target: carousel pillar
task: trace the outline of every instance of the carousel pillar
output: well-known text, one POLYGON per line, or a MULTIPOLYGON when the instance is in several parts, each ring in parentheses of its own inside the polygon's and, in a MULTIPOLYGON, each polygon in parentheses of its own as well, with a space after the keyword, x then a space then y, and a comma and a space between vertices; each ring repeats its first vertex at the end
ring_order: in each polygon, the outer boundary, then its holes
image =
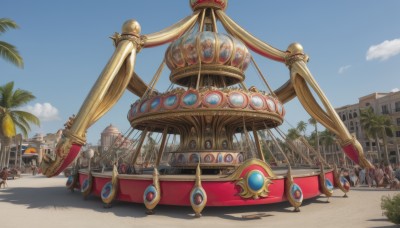
POLYGON ((167 139, 168 125, 164 130, 161 143, 157 158, 156 162, 155 167, 158 167, 164 152, 167 139))
POLYGON ((259 139, 257 131, 253 125, 253 132, 255 140, 255 142, 256 146, 259 159, 260 159, 265 162, 264 154, 263 154, 261 145, 259 139))

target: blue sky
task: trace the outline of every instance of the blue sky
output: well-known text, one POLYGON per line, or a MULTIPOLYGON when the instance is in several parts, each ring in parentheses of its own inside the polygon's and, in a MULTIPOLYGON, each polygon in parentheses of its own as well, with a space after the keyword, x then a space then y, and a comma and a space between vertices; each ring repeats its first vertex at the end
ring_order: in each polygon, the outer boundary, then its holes
MULTIPOLYGON (((0 17, 13 18, 21 28, 17 30, 11 30, 0 36, 0 40, 8 42, 16 46, 24 59, 25 65, 24 69, 19 69, 0 58, 0 86, 14 80, 15 87, 31 91, 37 98, 24 109, 32 110, 42 121, 41 128, 33 128, 30 136, 36 133, 51 133, 62 127, 68 117, 77 112, 113 52, 114 48, 109 37, 115 32, 120 32, 123 22, 132 18, 138 20, 142 27, 142 34, 153 33, 173 24, 192 13, 187 0, 159 1, 97 1, 3 0, 1 0, 0 17)), ((241 26, 260 39, 281 50, 285 50, 291 42, 300 42, 310 57, 309 68, 334 107, 338 107, 358 102, 358 98, 373 92, 384 92, 397 91, 400 87, 400 18, 398 14, 400 2, 396 0, 376 1, 369 0, 299 1, 230 0, 226 13, 241 26)), ((124 132, 130 127, 126 115, 130 105, 137 97, 127 91, 114 108, 87 131, 88 142, 97 143, 101 131, 111 123, 124 132)), ((167 45, 142 50, 137 56, 136 71, 146 82, 150 81, 162 60, 167 45)), ((288 69, 282 64, 261 57, 253 53, 254 58, 274 90, 289 79, 288 69)), ((309 117, 296 98, 285 105, 287 112, 286 119, 292 126, 301 120, 307 121, 309 117)), ((254 68, 250 66, 246 73, 246 82, 248 86, 262 84, 254 68)), ((163 92, 169 85, 169 71, 166 67, 156 89, 163 92)), ((258 86, 262 91, 267 89, 262 86, 258 86)))

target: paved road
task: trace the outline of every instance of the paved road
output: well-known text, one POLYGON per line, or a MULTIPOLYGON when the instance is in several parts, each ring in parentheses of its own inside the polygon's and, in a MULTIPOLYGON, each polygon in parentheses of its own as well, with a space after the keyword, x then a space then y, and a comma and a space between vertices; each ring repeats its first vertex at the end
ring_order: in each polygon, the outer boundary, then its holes
POLYGON ((8 181, 9 188, 0 190, 0 216, 1 220, 0 227, 38 227, 42 228, 85 227, 101 228, 106 227, 172 227, 253 227, 308 227, 388 227, 398 227, 388 221, 382 214, 380 207, 380 198, 384 195, 400 193, 400 191, 362 187, 352 189, 348 198, 343 198, 341 190, 335 190, 334 194, 329 203, 325 203, 327 199, 323 196, 303 202, 300 213, 291 212, 292 208, 288 203, 282 203, 269 205, 236 207, 207 207, 203 212, 203 217, 199 219, 194 219, 192 209, 188 207, 168 206, 157 206, 155 215, 148 216, 144 213, 145 209, 144 205, 120 202, 115 203, 111 209, 102 208, 101 200, 95 197, 90 197, 85 201, 78 191, 73 193, 66 190, 65 185, 66 178, 61 176, 55 177, 50 179, 42 176, 24 176, 19 179, 8 181), (243 219, 242 216, 255 213, 265 213, 266 217, 258 219, 243 219))

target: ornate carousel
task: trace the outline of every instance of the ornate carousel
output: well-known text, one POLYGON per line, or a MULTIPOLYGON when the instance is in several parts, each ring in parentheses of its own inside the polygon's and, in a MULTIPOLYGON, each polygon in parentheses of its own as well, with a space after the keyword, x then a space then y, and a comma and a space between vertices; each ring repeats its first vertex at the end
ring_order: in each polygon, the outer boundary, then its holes
MULTIPOLYGON (((338 137, 343 150, 353 162, 362 166, 371 166, 364 156, 359 142, 351 136, 309 71, 307 67, 308 56, 304 54, 302 46, 297 43, 290 44, 286 51, 279 50, 253 36, 228 17, 225 11, 228 0, 191 0, 189 4, 194 13, 177 23, 158 32, 142 35, 139 23, 132 19, 123 24, 121 34, 116 33, 112 38, 116 47, 115 51, 88 95, 78 113, 67 122, 53 155, 44 157, 41 167, 44 174, 49 177, 56 176, 74 161, 86 141, 85 131, 109 110, 119 99, 126 89, 139 97, 129 108, 127 118, 131 127, 126 134, 101 154, 96 163, 84 169, 76 169, 66 182, 70 190, 79 189, 84 196, 93 195, 100 197, 106 206, 110 206, 113 200, 145 204, 148 213, 152 213, 157 204, 191 206, 198 217, 205 206, 230 206, 264 204, 288 201, 298 212, 303 200, 324 194, 330 198, 335 186, 347 193, 350 184, 315 151, 315 156, 318 166, 309 158, 300 152, 296 155, 309 166, 298 167, 295 158, 279 147, 281 160, 278 166, 272 166, 270 161, 278 162, 277 154, 272 153, 265 158, 268 148, 267 142, 277 142, 273 131, 285 137, 279 126, 284 122, 285 110, 283 105, 296 96, 308 113, 338 137), (161 45, 170 43, 165 52, 164 59, 151 81, 147 84, 134 71, 137 52, 147 48, 161 45), (289 80, 280 87, 272 90, 253 58, 252 53, 283 63, 289 70, 289 80), (263 91, 255 86, 247 87, 245 83, 246 70, 250 64, 254 65, 269 91, 263 91), (165 92, 160 92, 155 88, 165 65, 169 68, 171 85, 165 92), (217 23, 221 24, 225 31, 219 32, 217 23), (320 103, 315 100, 314 94, 319 97, 320 103)), ((291 143, 291 150, 296 151, 295 145, 291 143)))

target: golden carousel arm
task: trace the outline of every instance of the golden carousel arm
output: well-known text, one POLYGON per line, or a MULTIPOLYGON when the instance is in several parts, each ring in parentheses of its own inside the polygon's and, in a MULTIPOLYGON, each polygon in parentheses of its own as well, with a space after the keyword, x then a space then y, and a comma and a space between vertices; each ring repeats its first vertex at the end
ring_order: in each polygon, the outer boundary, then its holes
POLYGON ((271 59, 281 62, 285 62, 286 52, 280 50, 275 48, 255 37, 251 34, 245 30, 225 14, 224 10, 216 10, 216 14, 218 18, 221 22, 226 30, 231 34, 243 41, 247 47, 259 54, 271 59))
POLYGON ((274 91, 274 93, 283 104, 288 102, 295 97, 296 97, 296 93, 294 89, 293 85, 290 79, 280 87, 274 91))
POLYGON ((309 114, 333 133, 339 137, 340 144, 345 153, 356 163, 364 167, 373 167, 369 161, 365 158, 362 147, 355 137, 350 134, 336 112, 308 69, 306 63, 308 61, 308 57, 303 53, 303 49, 300 44, 295 43, 289 46, 286 62, 290 70, 292 84, 299 100, 309 114), (324 111, 313 96, 309 87, 311 87, 320 100, 325 109, 324 111))
POLYGON ((143 46, 144 48, 158 46, 172 41, 176 39, 181 36, 181 35, 192 27, 196 22, 200 13, 200 11, 195 11, 193 14, 183 19, 177 23, 158 32, 153 33, 145 35, 144 35, 140 38, 144 41, 143 46))
POLYGON ((41 166, 43 174, 50 177, 58 174, 72 162, 78 154, 81 147, 86 141, 85 133, 88 128, 97 120, 102 116, 117 102, 128 85, 133 74, 136 55, 137 50, 140 49, 140 40, 139 36, 140 30, 140 26, 135 20, 130 20, 124 23, 121 36, 117 32, 113 38, 116 45, 116 49, 83 103, 76 117, 70 119, 66 125, 66 129, 63 132, 63 138, 58 143, 55 150, 55 157, 44 156, 41 166))

